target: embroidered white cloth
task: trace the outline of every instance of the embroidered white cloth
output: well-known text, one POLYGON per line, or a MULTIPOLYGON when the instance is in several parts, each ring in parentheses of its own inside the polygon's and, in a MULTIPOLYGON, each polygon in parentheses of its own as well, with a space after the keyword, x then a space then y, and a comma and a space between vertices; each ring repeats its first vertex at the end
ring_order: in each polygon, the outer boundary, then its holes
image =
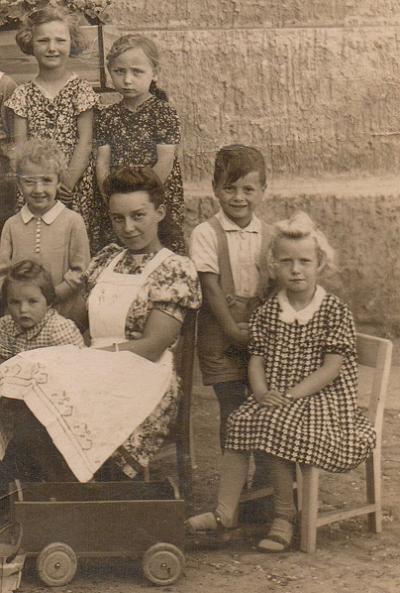
MULTIPOLYGON (((172 374, 172 354, 167 350, 157 364, 137 355, 126 351, 110 352, 87 348, 83 349, 73 346, 59 346, 33 350, 21 353, 0 365, 0 396, 23 400, 35 416, 46 428, 54 443, 79 481, 84 482, 90 480, 95 472, 144 420, 154 410, 169 386, 172 374)), ((5 454, 6 435, 0 435, 1 459, 5 454)))

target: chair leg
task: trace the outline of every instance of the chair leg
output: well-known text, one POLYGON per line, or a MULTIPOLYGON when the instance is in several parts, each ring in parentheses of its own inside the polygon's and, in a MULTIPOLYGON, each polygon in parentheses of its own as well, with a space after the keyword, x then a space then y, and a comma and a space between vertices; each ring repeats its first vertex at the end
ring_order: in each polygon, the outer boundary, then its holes
POLYGON ((302 483, 302 497, 301 524, 300 549, 305 552, 312 553, 316 550, 317 525, 318 507, 319 475, 319 471, 316 467, 308 465, 302 465, 302 472, 303 476, 302 483))
POLYGON ((297 500, 296 498, 297 506, 297 512, 301 512, 303 504, 302 495, 303 497, 303 477, 300 464, 296 464, 296 471, 295 469, 296 477, 296 492, 297 500))
POLYGON ((381 495, 381 460, 380 451, 376 448, 366 462, 366 478, 367 498, 368 504, 376 504, 376 510, 368 515, 368 522, 369 530, 380 534, 382 530, 382 518, 381 495))
POLYGON ((182 496, 189 505, 191 504, 193 497, 193 487, 192 464, 192 460, 190 454, 177 448, 177 464, 179 480, 179 485, 180 491, 182 496))

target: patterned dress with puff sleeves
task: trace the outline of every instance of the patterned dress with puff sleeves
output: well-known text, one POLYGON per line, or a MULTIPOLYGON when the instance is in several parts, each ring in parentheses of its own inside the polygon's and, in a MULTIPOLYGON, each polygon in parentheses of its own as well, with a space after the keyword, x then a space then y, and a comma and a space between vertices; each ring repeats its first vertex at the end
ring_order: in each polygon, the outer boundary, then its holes
MULTIPOLYGON (((96 127, 96 139, 98 146, 107 145, 111 148, 111 168, 114 169, 122 165, 147 165, 154 167, 157 161, 157 145, 161 144, 172 145, 177 145, 181 142, 180 121, 177 112, 169 103, 152 95, 134 111, 129 110, 120 102, 112 105, 100 111, 96 127)), ((166 205, 168 214, 169 232, 169 237, 163 240, 166 247, 179 254, 185 254, 185 247, 183 231, 184 221, 184 209, 182 175, 179 161, 176 155, 172 170, 164 184, 166 205)))
MULTIPOLYGON (((89 83, 73 75, 54 98, 50 98, 44 94, 43 90, 33 81, 20 85, 5 104, 19 116, 27 119, 28 137, 50 138, 54 140, 70 161, 78 139, 78 117, 80 113, 92 109, 98 105, 99 99, 89 83)), ((73 194, 72 208, 81 214, 85 223, 91 243, 92 252, 96 252, 102 244, 101 230, 102 226, 102 218, 106 217, 105 208, 101 202, 96 202, 93 188, 94 176, 94 165, 91 157, 89 164, 74 189, 73 194)), ((22 195, 19 199, 19 206, 23 206, 22 195)))
POLYGON ((373 427, 359 409, 357 403, 357 389, 358 373, 355 346, 355 332, 352 316, 347 306, 319 286, 307 318, 297 318, 284 293, 280 293, 269 300, 256 310, 250 322, 251 339, 250 353, 264 358, 265 375, 269 389, 276 389, 283 393, 289 392, 295 385, 322 366, 324 355, 330 353, 343 355, 343 363, 339 376, 330 384, 314 395, 296 400, 277 407, 262 406, 252 396, 230 416, 226 448, 244 451, 260 450, 293 462, 311 464, 331 472, 342 472, 357 466, 368 457, 375 444, 375 435, 373 427))
MULTIPOLYGON (((149 315, 153 309, 158 309, 182 322, 188 309, 196 309, 200 306, 201 298, 200 286, 195 268, 189 258, 171 253, 149 276, 131 305, 126 319, 125 330, 126 340, 135 339, 138 333, 142 333, 149 315)), ((175 420, 179 390, 179 382, 175 373, 170 387, 152 413, 130 436, 123 446, 129 453, 129 459, 125 459, 118 450, 115 454, 116 461, 127 475, 134 475, 141 467, 145 467, 162 444, 169 431, 169 427, 175 420)), ((100 252, 92 261, 86 273, 88 292, 96 285, 97 278, 123 248, 115 244, 111 244, 100 252)), ((115 267, 114 272, 125 274, 140 274, 145 266, 156 254, 135 254, 127 251, 115 267)))

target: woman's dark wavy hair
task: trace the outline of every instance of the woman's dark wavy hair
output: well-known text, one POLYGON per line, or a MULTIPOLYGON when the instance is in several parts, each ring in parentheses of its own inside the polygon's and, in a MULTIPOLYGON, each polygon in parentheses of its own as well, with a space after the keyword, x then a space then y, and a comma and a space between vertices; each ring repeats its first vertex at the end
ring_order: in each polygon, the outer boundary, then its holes
MULTIPOLYGON (((106 196, 110 199, 112 195, 117 193, 126 194, 141 191, 147 192, 150 202, 157 208, 165 203, 165 196, 163 184, 158 176, 150 166, 144 166, 124 165, 112 172, 105 180, 103 186, 103 190, 106 196)), ((169 214, 167 210, 165 218, 159 224, 159 238, 164 243, 168 240, 170 232, 169 214)))
POLYGON ((53 281, 48 271, 41 265, 31 260, 25 259, 27 260, 22 260, 9 268, 1 289, 2 300, 5 306, 8 300, 8 291, 11 282, 20 282, 33 284, 39 288, 45 298, 48 305, 53 305, 56 299, 56 296, 53 281))
POLYGON ((77 17, 61 7, 45 6, 45 7, 33 10, 24 17, 20 28, 16 35, 16 41, 22 52, 28 55, 33 55, 33 36, 34 28, 39 25, 51 22, 58 21, 64 22, 68 25, 71 39, 71 46, 70 55, 77 55, 83 52, 88 46, 87 40, 79 27, 77 17))
MULTIPOLYGON (((155 73, 158 73, 160 69, 160 59, 158 50, 156 44, 150 39, 144 36, 136 34, 126 34, 117 39, 112 45, 106 57, 107 69, 110 70, 114 61, 122 54, 131 49, 140 48, 146 56, 151 64, 155 73)), ((164 90, 158 87, 157 83, 153 80, 150 85, 149 91, 155 96, 160 99, 167 102, 168 100, 168 95, 164 90)))

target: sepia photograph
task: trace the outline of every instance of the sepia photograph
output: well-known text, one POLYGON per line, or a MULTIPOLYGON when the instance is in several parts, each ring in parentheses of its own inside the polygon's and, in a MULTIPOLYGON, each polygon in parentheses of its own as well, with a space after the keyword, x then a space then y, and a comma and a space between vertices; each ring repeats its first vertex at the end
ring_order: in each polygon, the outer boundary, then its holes
POLYGON ((400 591, 400 61, 400 0, 33 0, 0 0, 0 593, 131 593, 135 591, 193 593, 396 593, 400 591))

